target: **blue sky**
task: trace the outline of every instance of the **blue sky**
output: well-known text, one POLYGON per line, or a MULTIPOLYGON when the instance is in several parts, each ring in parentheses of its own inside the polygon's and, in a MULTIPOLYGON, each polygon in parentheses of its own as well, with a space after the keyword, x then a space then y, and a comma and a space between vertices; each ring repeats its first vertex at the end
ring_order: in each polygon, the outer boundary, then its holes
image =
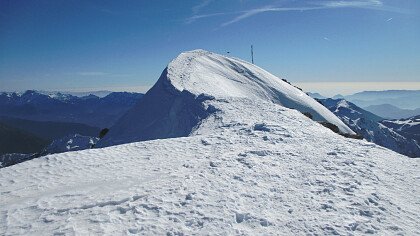
POLYGON ((155 82, 168 62, 182 51, 200 48, 223 54, 229 51, 231 56, 250 60, 250 45, 254 44, 256 64, 276 75, 299 84, 312 84, 322 82, 358 82, 382 82, 377 85, 408 82, 407 88, 420 87, 420 0, 351 0, 347 1, 329 0, 311 1, 275 0, 180 0, 176 1, 150 0, 94 1, 54 0, 46 1, 0 0, 0 90, 9 91, 31 89, 54 90, 144 90, 155 82))

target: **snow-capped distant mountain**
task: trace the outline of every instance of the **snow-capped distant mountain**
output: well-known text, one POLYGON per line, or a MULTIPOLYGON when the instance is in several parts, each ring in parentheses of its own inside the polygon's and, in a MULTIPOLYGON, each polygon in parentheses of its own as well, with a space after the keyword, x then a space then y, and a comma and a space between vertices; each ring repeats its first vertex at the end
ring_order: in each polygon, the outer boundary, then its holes
POLYGON ((102 98, 93 95, 89 95, 81 97, 74 96, 69 94, 40 92, 32 90, 29 90, 23 93, 0 93, 0 116, 5 116, 40 121, 52 121, 80 123, 102 128, 109 127, 117 120, 128 110, 137 103, 143 94, 136 93, 120 92, 111 93, 102 98))
MULTIPOLYGON (((33 90, 31 91, 35 91, 40 94, 47 95, 52 97, 56 97, 65 96, 63 97, 70 95, 70 96, 83 97, 91 95, 93 95, 102 98, 114 92, 105 90, 95 91, 80 92, 68 91, 51 91, 37 90, 33 90)), ((22 91, 24 92, 2 92, 7 94, 11 94, 15 93, 19 95, 24 93, 27 91, 22 91)))
MULTIPOLYGON (((417 209, 420 190, 418 159, 411 159, 366 141, 344 138, 310 119, 297 110, 286 108, 283 104, 313 105, 304 95, 299 101, 294 95, 300 95, 291 87, 275 82, 251 64, 202 51, 182 53, 179 63, 171 63, 151 92, 143 98, 150 103, 147 110, 131 110, 125 117, 139 136, 139 123, 148 122, 142 127, 161 127, 160 133, 179 135, 187 127, 194 125, 186 137, 139 142, 103 148, 49 155, 0 170, 0 232, 6 235, 96 234, 103 235, 204 235, 358 235, 369 234, 390 235, 399 234, 414 235, 419 234, 420 217, 417 209), (134 116, 134 112, 158 115, 154 121, 139 115, 134 116), (242 64, 245 70, 232 71, 242 64)), ((331 112, 312 106, 310 108, 328 117, 331 112)), ((126 137, 116 132, 113 137, 126 137)))
POLYGON ((178 137, 188 135, 199 122, 210 114, 214 112, 211 107, 203 107, 202 102, 209 99, 229 97, 244 98, 263 100, 268 100, 286 107, 296 109, 302 112, 310 112, 314 120, 321 121, 326 121, 337 126, 342 133, 354 133, 346 125, 326 108, 297 88, 253 64, 237 59, 229 58, 213 53, 198 50, 193 52, 183 53, 171 62, 161 75, 158 81, 146 94, 135 107, 134 107, 115 124, 105 138, 99 141, 98 145, 102 147, 118 144, 162 138, 178 137))
POLYGON ((99 139, 100 138, 94 137, 84 136, 77 134, 73 134, 71 135, 67 135, 67 136, 60 139, 55 140, 49 145, 48 145, 42 153, 42 155, 58 153, 66 152, 71 151, 75 151, 89 149, 93 147, 99 139))
POLYGON ((354 131, 369 141, 390 149, 402 154, 412 157, 420 157, 420 146, 413 140, 394 131, 381 123, 382 118, 374 114, 364 110, 354 104, 343 99, 320 99, 319 101, 342 120, 346 124, 354 131))
POLYGON ((419 145, 420 143, 420 115, 416 116, 414 116, 406 119, 392 120, 383 120, 381 123, 387 127, 404 136, 416 140, 419 145))

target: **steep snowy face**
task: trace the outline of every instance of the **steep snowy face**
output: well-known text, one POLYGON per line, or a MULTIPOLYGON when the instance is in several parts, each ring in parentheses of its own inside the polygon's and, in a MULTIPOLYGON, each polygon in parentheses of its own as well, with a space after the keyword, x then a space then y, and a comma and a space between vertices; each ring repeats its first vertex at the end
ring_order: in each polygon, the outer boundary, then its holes
POLYGON ((341 132, 354 134, 349 128, 327 109, 303 92, 279 78, 251 63, 235 58, 230 58, 203 50, 196 50, 181 54, 169 64, 167 77, 170 82, 177 90, 181 91, 186 90, 196 95, 203 94, 209 94, 217 98, 228 97, 240 97, 244 98, 268 100, 286 107, 298 110, 302 112, 308 112, 312 114, 314 120, 321 121, 326 121, 338 126, 341 132))
POLYGON ((288 108, 296 109, 302 112, 310 112, 314 120, 321 121, 326 121, 337 126, 341 132, 355 134, 343 122, 327 109, 301 91, 277 77, 250 63, 237 59, 231 58, 201 50, 196 50, 183 53, 173 60, 163 72, 157 82, 136 105, 113 126, 105 138, 99 141, 96 147, 102 147, 131 142, 174 137, 188 136, 200 123, 204 119, 215 111, 212 107, 204 106, 203 102, 207 100, 230 98, 244 98, 254 100, 273 102, 288 108))

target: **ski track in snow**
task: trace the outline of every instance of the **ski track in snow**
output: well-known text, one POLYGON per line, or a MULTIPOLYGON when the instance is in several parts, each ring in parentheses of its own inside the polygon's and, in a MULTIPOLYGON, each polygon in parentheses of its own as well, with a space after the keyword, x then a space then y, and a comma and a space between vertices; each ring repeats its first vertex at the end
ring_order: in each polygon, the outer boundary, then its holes
POLYGON ((132 143, 100 149, 95 149, 51 155, 6 168, 0 169, 0 234, 7 235, 95 234, 114 235, 146 234, 151 235, 211 234, 220 235, 267 235, 338 234, 343 235, 376 233, 382 235, 419 234, 420 216, 419 185, 420 173, 417 159, 410 159, 368 142, 344 138, 321 126, 298 112, 272 103, 241 98, 225 98, 205 102, 221 110, 209 117, 188 137, 132 143))

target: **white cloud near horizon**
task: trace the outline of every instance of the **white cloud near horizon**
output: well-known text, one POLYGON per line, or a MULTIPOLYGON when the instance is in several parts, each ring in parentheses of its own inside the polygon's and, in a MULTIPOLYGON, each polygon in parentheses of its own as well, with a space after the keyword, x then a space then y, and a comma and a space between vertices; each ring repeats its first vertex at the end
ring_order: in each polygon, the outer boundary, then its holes
POLYGON ((199 15, 195 14, 192 16, 186 19, 186 23, 191 23, 195 21, 200 19, 218 16, 223 15, 230 15, 234 14, 239 15, 234 18, 228 21, 221 24, 220 27, 225 27, 243 20, 256 15, 269 12, 303 11, 319 10, 328 9, 351 8, 367 9, 371 10, 388 11, 396 12, 401 13, 407 13, 407 10, 397 8, 384 5, 383 1, 377 0, 356 0, 344 1, 332 0, 330 1, 317 1, 305 2, 305 5, 297 7, 281 7, 269 5, 244 11, 230 12, 220 12, 216 13, 199 15))

